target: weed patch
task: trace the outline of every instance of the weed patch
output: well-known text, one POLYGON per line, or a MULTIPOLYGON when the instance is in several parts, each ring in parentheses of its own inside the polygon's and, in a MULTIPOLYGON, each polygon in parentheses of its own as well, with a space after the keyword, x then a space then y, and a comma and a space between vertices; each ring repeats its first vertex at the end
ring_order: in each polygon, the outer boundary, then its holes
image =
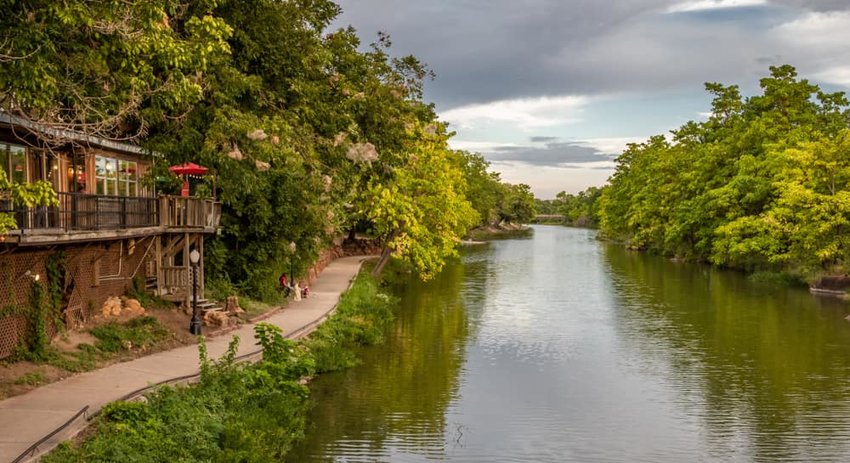
POLYGON ((143 351, 168 338, 169 332, 159 324, 156 318, 149 316, 135 318, 124 324, 112 322, 93 328, 89 331, 98 339, 94 346, 104 352, 115 353, 125 351, 139 350, 143 351))
POLYGON ((37 386, 42 384, 47 381, 46 375, 42 372, 31 372, 23 375, 14 381, 15 384, 20 385, 24 385, 37 386))

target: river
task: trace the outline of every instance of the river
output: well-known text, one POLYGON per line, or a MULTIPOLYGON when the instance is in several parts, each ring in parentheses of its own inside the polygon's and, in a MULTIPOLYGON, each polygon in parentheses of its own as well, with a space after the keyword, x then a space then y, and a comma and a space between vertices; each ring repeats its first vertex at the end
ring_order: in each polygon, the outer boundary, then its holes
POLYGON ((521 462, 850 461, 850 324, 843 319, 850 313, 850 302, 812 296, 804 289, 757 284, 740 273, 698 265, 677 263, 598 242, 593 231, 539 225, 530 239, 497 241, 468 251, 431 283, 410 282, 401 292, 402 307, 384 345, 364 350, 362 366, 319 378, 312 386, 315 401, 305 441, 290 454, 290 462, 429 462, 521 462))

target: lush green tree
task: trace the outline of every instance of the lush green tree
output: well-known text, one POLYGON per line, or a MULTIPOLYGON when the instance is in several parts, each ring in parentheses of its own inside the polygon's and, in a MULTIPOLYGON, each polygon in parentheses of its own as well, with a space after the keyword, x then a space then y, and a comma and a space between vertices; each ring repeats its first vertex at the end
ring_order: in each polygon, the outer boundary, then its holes
MULTIPOLYGON (((68 128, 104 137, 134 140, 164 155, 169 163, 194 161, 211 169, 222 206, 222 233, 207 242, 207 276, 233 284, 251 296, 274 299, 277 277, 293 263, 298 274, 332 241, 356 226, 376 230, 391 252, 408 261, 427 278, 439 269, 460 235, 480 220, 523 219, 530 209, 528 189, 504 186, 480 156, 452 151, 432 106, 423 100, 423 85, 433 74, 415 56, 392 57, 390 38, 383 33, 364 51, 354 29, 327 30, 341 11, 331 0, 189 0, 129 0, 117 2, 0 1, 4 12, 0 25, 0 109, 55 127, 68 128)), ((0 184, 0 189, 22 204, 50 201, 47 185, 21 186, 0 184)), ((4 216, 0 229, 12 226, 4 216)))
POLYGON ((205 70, 209 61, 228 52, 227 38, 231 30, 223 21, 210 15, 215 2, 199 0, 186 3, 169 0, 150 1, 144 0, 106 1, 6 0, 0 3, 3 13, 0 17, 0 109, 57 128, 65 128, 106 137, 139 138, 145 134, 150 124, 169 116, 181 115, 202 97, 205 70))
POLYGON ((528 184, 503 184, 504 191, 498 213, 500 222, 520 224, 528 223, 532 221, 536 214, 534 196, 528 184))
POLYGON ((488 171, 490 165, 479 153, 458 152, 461 161, 467 188, 466 196, 477 213, 480 219, 479 225, 490 225, 496 223, 500 218, 499 211, 505 191, 505 187, 498 173, 488 171))
POLYGON ((362 213, 368 217, 372 224, 372 230, 384 243, 384 251, 374 271, 378 275, 383 269, 391 255, 402 259, 412 265, 423 279, 429 279, 442 269, 446 258, 455 255, 457 242, 479 221, 478 215, 464 195, 466 188, 462 170, 455 164, 455 154, 447 147, 447 135, 430 127, 415 127, 407 154, 410 161, 404 166, 394 169, 390 182, 372 182, 358 200, 362 213))
POLYGON ((708 121, 687 123, 667 137, 655 136, 645 143, 632 145, 619 157, 617 169, 599 201, 603 234, 637 248, 744 269, 776 269, 806 275, 843 268, 848 264, 843 236, 847 219, 844 195, 847 182, 846 159, 846 132, 850 124, 847 99, 840 93, 826 94, 805 79, 799 79, 793 66, 772 67, 770 76, 761 80, 761 94, 743 99, 737 87, 712 83, 705 86, 714 97, 708 121))

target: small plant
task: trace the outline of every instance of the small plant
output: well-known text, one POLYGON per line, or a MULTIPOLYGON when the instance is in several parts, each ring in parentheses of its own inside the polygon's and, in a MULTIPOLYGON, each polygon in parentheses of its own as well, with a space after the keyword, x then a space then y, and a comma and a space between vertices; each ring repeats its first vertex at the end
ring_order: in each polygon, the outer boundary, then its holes
POLYGON ((26 350, 21 352, 22 356, 28 360, 36 362, 40 362, 45 360, 49 343, 49 337, 47 333, 47 323, 46 319, 48 311, 44 288, 37 280, 33 280, 30 285, 28 320, 28 332, 26 340, 26 350))
POLYGON ((52 347, 48 349, 45 357, 43 363, 71 372, 83 372, 90 371, 96 368, 99 360, 103 357, 101 351, 89 344, 79 344, 77 353, 62 352, 52 347))
POLYGON ((44 373, 39 371, 29 373, 25 374, 15 380, 14 383, 17 385, 21 385, 38 386, 46 382, 47 378, 44 373))
POLYGON ((149 316, 135 318, 124 324, 112 322, 93 328, 89 331, 98 339, 95 346, 102 351, 113 353, 136 350, 145 350, 162 341, 167 339, 169 332, 160 324, 156 318, 149 316))

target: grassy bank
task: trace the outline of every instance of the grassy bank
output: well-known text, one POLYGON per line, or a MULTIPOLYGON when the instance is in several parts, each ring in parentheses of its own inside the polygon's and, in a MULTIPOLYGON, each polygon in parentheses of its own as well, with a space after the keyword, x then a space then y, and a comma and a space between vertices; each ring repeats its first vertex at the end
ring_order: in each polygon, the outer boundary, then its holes
POLYGON ((303 434, 310 390, 304 384, 304 379, 319 373, 349 367, 357 362, 356 347, 382 342, 385 325, 391 320, 396 300, 381 291, 376 281, 364 270, 357 278, 351 289, 342 296, 336 313, 307 339, 297 342, 284 339, 279 328, 268 324, 256 325, 256 337, 263 349, 263 360, 255 364, 235 363, 236 339, 227 353, 216 362, 209 360, 201 343, 202 374, 199 383, 190 387, 164 387, 148 395, 146 402, 117 402, 106 406, 85 440, 62 445, 41 460, 48 463, 91 462, 229 461, 256 462, 279 461, 303 434))

